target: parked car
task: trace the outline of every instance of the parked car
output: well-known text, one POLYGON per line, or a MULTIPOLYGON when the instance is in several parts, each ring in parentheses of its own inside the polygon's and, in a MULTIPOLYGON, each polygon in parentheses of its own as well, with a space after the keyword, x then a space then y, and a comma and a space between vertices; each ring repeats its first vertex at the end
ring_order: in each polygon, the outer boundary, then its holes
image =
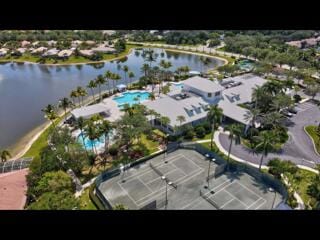
POLYGON ((297 112, 298 112, 296 108, 292 107, 287 109, 289 110, 288 111, 293 114, 297 114, 297 112))
POLYGON ((291 117, 289 118, 293 117, 293 114, 287 110, 284 110, 280 112, 282 113, 282 114, 287 117, 291 117))

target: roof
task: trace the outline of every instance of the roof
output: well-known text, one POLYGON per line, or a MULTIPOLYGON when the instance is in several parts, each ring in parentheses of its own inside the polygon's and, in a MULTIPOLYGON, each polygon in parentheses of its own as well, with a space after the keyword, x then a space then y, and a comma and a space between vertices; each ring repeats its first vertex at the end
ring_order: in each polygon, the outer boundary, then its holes
POLYGON ((242 75, 231 78, 227 78, 222 81, 227 82, 231 81, 236 82, 241 82, 241 84, 237 86, 225 89, 222 93, 225 100, 227 100, 231 103, 233 103, 237 104, 242 103, 251 102, 251 98, 253 90, 256 86, 262 86, 267 80, 264 79, 258 76, 250 74, 244 74, 246 75, 242 75))
POLYGON ((218 106, 223 109, 223 115, 232 119, 238 122, 246 125, 250 123, 250 119, 246 119, 245 115, 249 110, 246 109, 238 106, 235 104, 233 104, 225 100, 221 100, 218 102, 218 106))
POLYGON ((120 84, 118 85, 115 86, 119 89, 120 88, 124 88, 128 87, 124 84, 120 84))
POLYGON ((53 55, 57 55, 59 52, 59 50, 55 48, 51 48, 53 49, 50 49, 42 55, 46 56, 53 55))
POLYGON ((27 186, 26 175, 28 174, 28 170, 27 169, 23 169, 23 170, 16 171, 2 174, 0 174, 0 210, 18 210, 23 209, 26 201, 26 196, 27 186))
POLYGON ((87 56, 90 56, 94 54, 95 53, 91 50, 80 50, 80 52, 79 50, 80 54, 87 56))
POLYGON ((89 117, 93 115, 105 112, 109 112, 109 108, 106 104, 100 103, 98 104, 92 105, 79 108, 72 110, 71 113, 75 118, 84 117, 89 117))
POLYGON ((199 89, 200 91, 207 92, 216 92, 221 91, 225 88, 221 86, 221 85, 214 82, 205 78, 199 77, 200 76, 195 76, 183 81, 184 86, 189 86, 193 88, 199 89))
POLYGON ((200 97, 190 97, 186 99, 182 100, 176 100, 168 96, 163 97, 156 100, 142 103, 144 105, 148 108, 152 109, 161 115, 170 118, 170 126, 178 126, 180 123, 176 120, 179 115, 184 116, 186 120, 183 124, 189 123, 206 117, 207 114, 208 113, 201 108, 204 105, 209 105, 200 97), (193 114, 188 113, 188 110, 193 110, 193 114))
POLYGON ((59 52, 58 55, 60 57, 68 56, 72 55, 73 51, 71 50, 63 50, 59 52))
POLYGON ((106 46, 101 45, 95 48, 90 49, 95 52, 114 52, 115 50, 114 48, 106 46))

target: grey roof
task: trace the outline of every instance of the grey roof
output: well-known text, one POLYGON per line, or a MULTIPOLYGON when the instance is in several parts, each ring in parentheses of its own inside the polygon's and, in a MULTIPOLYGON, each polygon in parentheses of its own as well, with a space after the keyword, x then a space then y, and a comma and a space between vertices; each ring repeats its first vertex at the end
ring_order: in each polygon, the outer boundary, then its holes
POLYGON ((186 86, 186 85, 200 90, 204 92, 216 92, 221 91, 225 88, 219 84, 205 78, 199 77, 200 76, 195 76, 183 81, 184 86, 186 86))
POLYGON ((237 105, 223 99, 219 101, 218 106, 223 109, 223 115, 224 115, 236 121, 246 125, 250 123, 250 119, 246 119, 245 115, 249 110, 246 109, 238 106, 237 105))
POLYGON ((209 105, 202 98, 198 97, 192 97, 182 100, 178 101, 168 96, 163 97, 156 100, 142 103, 144 105, 148 108, 152 109, 161 115, 170 118, 170 126, 177 126, 180 124, 177 120, 178 115, 184 116, 186 120, 183 124, 186 124, 206 117, 207 113, 202 107, 204 105, 209 105), (193 114, 190 112, 187 110, 193 110, 193 114))
POLYGON ((225 82, 232 81, 237 82, 241 82, 241 85, 229 88, 224 90, 223 93, 225 100, 229 100, 230 103, 234 103, 236 104, 248 102, 251 102, 251 98, 253 90, 256 86, 262 86, 267 80, 264 79, 258 76, 250 74, 244 74, 246 75, 241 75, 236 77, 224 79, 223 81, 225 82))
POLYGON ((106 104, 100 103, 98 104, 92 105, 79 108, 72 110, 71 113, 75 118, 84 117, 89 117, 96 114, 103 113, 107 113, 109 112, 109 108, 106 104))

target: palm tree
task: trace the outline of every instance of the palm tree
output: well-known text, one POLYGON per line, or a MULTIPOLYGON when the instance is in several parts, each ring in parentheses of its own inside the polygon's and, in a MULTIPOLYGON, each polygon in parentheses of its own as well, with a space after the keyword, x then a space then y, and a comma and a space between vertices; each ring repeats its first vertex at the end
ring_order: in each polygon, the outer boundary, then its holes
POLYGON ((257 108, 258 104, 258 103, 261 98, 265 93, 263 88, 259 86, 256 86, 256 88, 253 88, 252 96, 252 100, 255 101, 255 108, 257 108))
POLYGON ((148 62, 149 62, 149 67, 151 68, 152 61, 153 62, 155 62, 157 57, 154 53, 155 52, 151 49, 149 49, 145 51, 146 55, 145 56, 145 61, 148 62))
MULTIPOLYGON (((111 95, 111 89, 109 85, 109 80, 113 79, 112 78, 112 74, 114 74, 112 72, 108 70, 109 71, 106 71, 104 76, 105 76, 109 91, 109 95, 111 95)), ((113 87, 114 89, 114 86, 113 87)))
POLYGON ((112 78, 113 82, 114 85, 115 81, 117 81, 121 80, 121 76, 118 74, 112 74, 111 80, 112 78))
POLYGON ((65 98, 67 97, 63 98, 60 100, 59 101, 59 107, 63 109, 65 114, 64 113, 65 117, 65 121, 66 120, 67 114, 67 109, 71 107, 72 106, 72 102, 67 98, 65 98))
POLYGON ((141 68, 141 70, 144 74, 145 78, 146 77, 150 74, 148 74, 150 70, 150 66, 147 64, 143 64, 141 68))
POLYGON ((213 139, 214 133, 218 126, 221 124, 223 115, 223 110, 216 105, 212 106, 211 106, 207 114, 207 117, 209 121, 211 124, 211 150, 213 147, 213 139))
POLYGON ((135 77, 134 73, 130 71, 128 74, 130 85, 132 84, 132 79, 135 77))
POLYGON ((70 96, 72 99, 74 107, 75 105, 76 107, 75 98, 79 97, 78 96, 78 92, 76 90, 72 90, 70 93, 70 96))
POLYGON ((83 99, 86 95, 87 97, 87 92, 84 88, 80 87, 77 88, 77 89, 79 96, 80 98, 81 96, 81 103, 83 106, 83 99))
POLYGON ((55 110, 55 107, 53 105, 49 104, 45 107, 45 108, 41 110, 41 111, 45 113, 45 118, 46 118, 51 121, 51 122, 53 126, 54 132, 56 128, 54 121, 58 116, 55 110))
POLYGON ((109 121, 105 120, 103 120, 101 125, 99 126, 102 134, 104 135, 105 139, 105 153, 107 150, 108 144, 109 134, 112 128, 111 123, 109 121))
POLYGON ((228 161, 228 165, 229 167, 230 159, 230 155, 233 142, 234 140, 235 142, 235 144, 240 144, 242 129, 243 128, 242 125, 238 124, 232 124, 224 128, 225 131, 229 131, 229 137, 230 143, 229 147, 227 161, 228 161))
MULTIPOLYGON (((160 65, 163 69, 164 74, 165 78, 166 79, 163 79, 167 81, 168 79, 168 73, 167 69, 171 68, 172 67, 172 63, 169 61, 166 62, 165 60, 161 60, 160 63, 160 65)), ((161 88, 159 85, 159 94, 160 96, 160 91, 162 88, 163 81, 161 78, 161 88)))
POLYGON ((89 161, 89 156, 88 152, 86 148, 84 136, 84 131, 83 131, 85 127, 86 124, 84 119, 83 117, 79 117, 76 121, 76 125, 80 130, 80 134, 82 139, 83 145, 84 148, 88 159, 89 161))
POLYGON ((92 144, 92 152, 95 154, 97 154, 97 152, 96 148, 95 143, 94 141, 99 138, 99 137, 98 133, 97 128, 92 121, 89 121, 87 125, 84 130, 85 131, 85 135, 88 137, 92 144))
POLYGON ((154 93, 150 93, 148 98, 153 101, 154 99, 155 101, 155 97, 156 98, 154 93))
POLYGON ((124 71, 125 77, 125 81, 128 86, 127 81, 127 77, 126 79, 127 75, 128 71, 129 71, 129 67, 126 65, 124 65, 122 69, 124 71))
POLYGON ((95 101, 94 90, 97 86, 97 84, 94 80, 90 80, 87 86, 86 87, 90 89, 92 94, 93 102, 94 104, 95 101))
POLYGON ((264 156, 267 157, 270 152, 274 150, 275 147, 274 144, 276 136, 275 136, 274 132, 270 131, 263 131, 258 134, 260 135, 255 137, 258 143, 257 144, 254 149, 261 152, 261 157, 259 166, 259 170, 261 170, 261 168, 263 161, 264 156))
POLYGON ((8 161, 7 160, 8 158, 12 156, 11 155, 9 151, 7 150, 3 150, 1 151, 0 152, 0 157, 2 162, 8 161))
POLYGON ((180 122, 179 123, 179 130, 181 130, 182 123, 186 121, 186 119, 183 115, 179 115, 178 117, 177 115, 176 121, 180 122))
POLYGON ((100 74, 101 75, 98 75, 95 81, 98 86, 99 90, 99 97, 100 101, 102 100, 101 93, 101 86, 105 84, 106 82, 105 78, 100 74))

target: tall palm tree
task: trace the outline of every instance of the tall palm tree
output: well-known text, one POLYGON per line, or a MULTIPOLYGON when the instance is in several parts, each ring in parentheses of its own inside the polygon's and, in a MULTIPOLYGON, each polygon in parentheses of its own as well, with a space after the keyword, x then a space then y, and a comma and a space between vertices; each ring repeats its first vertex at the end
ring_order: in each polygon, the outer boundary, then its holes
POLYGON ((255 103, 255 108, 257 108, 259 101, 261 98, 265 93, 264 94, 264 89, 262 87, 258 86, 257 85, 254 89, 253 87, 252 98, 252 99, 255 103))
POLYGON ((76 125, 80 130, 80 134, 82 139, 83 145, 84 148, 88 159, 89 161, 89 156, 86 146, 85 142, 84 129, 86 125, 85 121, 83 117, 79 117, 76 121, 76 125))
POLYGON ((100 127, 100 133, 104 135, 105 145, 105 152, 107 152, 109 141, 109 135, 112 128, 112 127, 109 121, 105 120, 103 120, 103 121, 99 127, 100 127))
POLYGON ((99 74, 101 75, 98 75, 95 81, 98 86, 99 90, 99 97, 100 101, 102 100, 101 91, 101 86, 105 84, 106 82, 105 77, 104 79, 103 75, 99 74))
POLYGON ((276 137, 273 131, 263 131, 258 134, 260 135, 255 137, 258 143, 257 144, 254 149, 261 152, 261 157, 259 165, 259 170, 261 170, 261 167, 263 162, 263 158, 268 156, 269 153, 274 150, 275 146, 274 145, 275 139, 276 137))
POLYGON ((144 74, 145 78, 146 77, 150 74, 148 74, 150 70, 150 66, 147 64, 143 64, 141 68, 141 70, 144 74))
POLYGON ((8 161, 7 160, 8 158, 12 156, 11 155, 9 151, 7 150, 3 150, 1 151, 0 152, 0 157, 2 162, 8 161))
POLYGON ((94 90, 97 86, 97 82, 96 84, 95 80, 90 80, 87 86, 86 87, 90 89, 92 94, 93 102, 94 104, 95 100, 94 90))
POLYGON ((127 74, 129 70, 129 67, 126 65, 124 65, 122 69, 124 71, 125 79, 126 84, 128 85, 127 80, 127 74))
POLYGON ((114 74, 112 75, 112 79, 115 83, 116 82, 120 80, 121 80, 121 76, 118 74, 114 74))
MULTIPOLYGON (((170 80, 168 78, 168 76, 169 75, 167 69, 171 68, 172 67, 172 63, 169 61, 161 60, 160 62, 160 66, 162 67, 165 79, 164 80, 166 81, 170 80)), ((160 79, 161 87, 159 85, 159 94, 160 96, 160 92, 163 86, 162 84, 163 84, 163 79, 160 79)))
POLYGON ((70 93, 70 97, 72 98, 73 104, 75 107, 76 105, 75 98, 78 98, 78 92, 76 90, 72 90, 70 93))
POLYGON ((230 163, 230 155, 233 142, 234 140, 235 144, 240 144, 242 129, 243 129, 242 125, 238 124, 232 124, 230 125, 225 127, 224 131, 229 131, 229 137, 230 143, 229 147, 227 160, 228 162, 228 167, 230 163))
POLYGON ((180 122, 179 123, 179 130, 181 130, 182 124, 182 123, 186 121, 186 119, 183 115, 179 115, 178 117, 177 115, 176 121, 180 122))
POLYGON ((85 104, 84 103, 83 99, 86 95, 87 97, 87 92, 84 88, 80 87, 78 87, 77 90, 81 99, 81 105, 85 104))
MULTIPOLYGON (((109 85, 109 80, 113 79, 112 78, 112 74, 114 74, 112 72, 108 70, 108 71, 105 72, 104 76, 105 76, 109 91, 109 95, 111 95, 111 89, 109 85)), ((113 87, 114 89, 114 86, 113 87)))
POLYGON ((54 131, 56 130, 55 122, 54 122, 57 118, 58 116, 55 110, 55 107, 53 105, 49 104, 45 107, 45 108, 41 110, 45 114, 45 118, 46 118, 51 121, 54 131))
POLYGON ((209 121, 211 124, 211 150, 213 147, 213 138, 215 130, 216 130, 221 123, 222 121, 223 114, 223 110, 216 105, 212 106, 211 106, 207 114, 207 117, 209 121))
POLYGON ((149 62, 149 66, 151 69, 152 62, 155 62, 157 57, 154 53, 154 50, 150 49, 149 49, 145 51, 146 55, 145 56, 145 61, 148 62, 149 62))
POLYGON ((92 144, 92 151, 95 155, 97 154, 97 150, 95 144, 95 142, 94 141, 99 138, 99 136, 97 128, 92 121, 89 121, 87 125, 84 129, 84 132, 87 137, 88 137, 92 144))
POLYGON ((129 71, 131 72, 128 73, 129 81, 130 86, 132 84, 132 80, 135 76, 133 72, 129 71))
POLYGON ((63 109, 65 114, 64 113, 65 117, 65 121, 66 120, 67 114, 67 109, 71 107, 72 106, 72 102, 67 98, 65 98, 67 97, 63 98, 60 100, 59 101, 59 107, 63 109))

